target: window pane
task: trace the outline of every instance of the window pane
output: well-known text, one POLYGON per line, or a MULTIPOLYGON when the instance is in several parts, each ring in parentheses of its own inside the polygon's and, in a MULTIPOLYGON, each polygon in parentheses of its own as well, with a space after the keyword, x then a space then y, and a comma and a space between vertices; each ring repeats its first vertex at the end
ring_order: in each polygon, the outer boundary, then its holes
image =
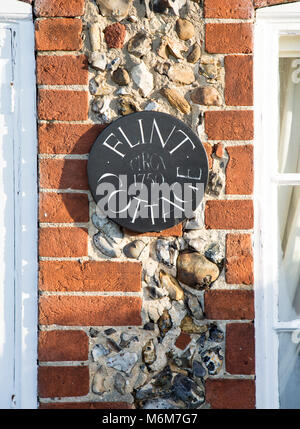
MULTIPOLYGON (((280 173, 300 173, 300 123, 299 119, 300 115, 300 37, 291 37, 290 46, 298 46, 299 51, 293 51, 289 52, 281 50, 279 61, 280 95, 280 126, 278 156, 278 168, 280 173)), ((282 50, 284 46, 289 45, 286 40, 290 38, 284 37, 285 42, 280 44, 282 50)))
POLYGON ((278 197, 279 227, 279 240, 281 245, 279 251, 279 321, 286 321, 300 318, 300 186, 279 186, 278 197))
POLYGON ((280 408, 289 409, 300 409, 300 331, 296 331, 292 332, 279 333, 279 398, 280 408))

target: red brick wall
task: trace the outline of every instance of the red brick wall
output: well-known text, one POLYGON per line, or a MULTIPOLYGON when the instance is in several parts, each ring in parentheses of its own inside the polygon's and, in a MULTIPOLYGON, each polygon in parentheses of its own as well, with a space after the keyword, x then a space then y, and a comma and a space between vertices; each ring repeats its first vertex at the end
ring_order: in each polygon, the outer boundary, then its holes
MULTIPOLYGON (((141 266, 139 262, 91 261, 88 254, 89 198, 86 170, 86 160, 90 147, 103 126, 93 124, 89 119, 88 69, 87 59, 82 52, 82 16, 84 12, 84 0, 34 0, 37 59, 39 162, 39 179, 40 193, 39 216, 40 227, 39 240, 39 284, 40 296, 39 319, 40 328, 39 339, 39 395, 42 408, 129 408, 129 404, 90 403, 88 396, 90 389, 90 378, 88 362, 89 345, 88 330, 89 326, 139 326, 141 322, 141 266), (77 397, 81 404, 73 404, 63 398, 77 397), (55 403, 45 403, 45 399, 52 399, 55 403)), ((228 153, 229 161, 226 170, 225 196, 207 199, 205 210, 205 229, 222 230, 226 236, 225 288, 221 289, 212 288, 204 293, 204 309, 207 319, 225 322, 226 341, 224 378, 209 378, 206 382, 206 399, 212 408, 255 408, 255 390, 253 266, 252 235, 253 229, 253 139, 254 134, 253 111, 253 38, 254 8, 282 3, 278 0, 254 0, 254 7, 252 0, 204 0, 205 40, 205 52, 224 56, 225 76, 225 108, 208 108, 205 114, 206 149, 210 156, 215 148, 228 153)), ((172 230, 163 232, 164 237, 182 235, 181 225, 172 230)))
MULTIPOLYGON (((39 209, 40 232, 39 237, 39 284, 40 294, 39 317, 40 330, 39 335, 39 398, 66 397, 86 397, 90 392, 89 357, 89 339, 86 328, 92 325, 139 325, 141 321, 141 299, 136 296, 103 296, 103 292, 139 292, 141 288, 141 267, 139 263, 98 262, 88 260, 88 239, 89 201, 86 171, 86 155, 103 126, 91 124, 88 120, 89 103, 88 98, 88 74, 87 59, 82 53, 82 16, 84 12, 84 0, 52 1, 35 0, 34 8, 37 18, 35 22, 37 58, 39 163, 39 184, 40 188, 39 209), (71 90, 69 85, 75 85, 81 89, 71 90), (61 366, 52 366, 52 362, 60 362, 61 366), (86 292, 93 292, 93 297, 87 296, 86 292), (72 366, 63 363, 72 361, 72 366), (67 295, 75 291, 77 295, 67 295)), ((42 404, 40 408, 129 408, 127 403, 90 403, 85 399, 79 404, 42 404)))

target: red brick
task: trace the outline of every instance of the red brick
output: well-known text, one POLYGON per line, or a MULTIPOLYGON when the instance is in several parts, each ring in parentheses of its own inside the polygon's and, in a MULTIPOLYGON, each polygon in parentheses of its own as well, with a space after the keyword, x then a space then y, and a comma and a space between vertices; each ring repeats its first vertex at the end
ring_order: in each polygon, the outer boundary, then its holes
POLYGON ((233 374, 238 374, 249 375, 255 373, 255 351, 254 328, 253 323, 235 323, 226 325, 226 372, 233 374))
POLYGON ((88 66, 87 57, 84 55, 71 55, 57 56, 39 55, 36 60, 37 62, 37 84, 48 85, 88 85, 88 66))
POLYGON ((87 160, 53 159, 41 159, 39 165, 40 187, 46 189, 63 189, 84 190, 88 190, 88 182, 86 169, 87 165, 87 160))
POLYGON ((124 230, 125 233, 133 237, 137 237, 135 236, 142 237, 144 236, 149 237, 169 237, 173 236, 174 237, 178 237, 182 236, 183 231, 182 230, 182 224, 180 223, 172 227, 159 232, 153 232, 141 233, 125 229, 124 230))
POLYGON ((141 264, 136 262, 94 261, 40 261, 39 270, 39 284, 40 290, 47 291, 88 291, 139 292, 141 289, 141 279, 142 271, 141 264))
POLYGON ((205 48, 208 53, 251 53, 253 50, 253 25, 249 23, 232 23, 228 24, 222 23, 210 23, 206 25, 206 29, 205 48))
POLYGON ((205 292, 205 314, 207 319, 216 320, 250 320, 254 319, 254 298, 253 291, 245 290, 209 290, 205 292))
POLYGON ((207 229, 252 229, 254 220, 253 219, 253 200, 210 200, 206 202, 205 211, 205 225, 207 229))
POLYGON ((211 170, 212 166, 212 150, 213 150, 212 146, 208 143, 203 143, 207 156, 209 167, 211 170))
POLYGON ((43 367, 39 367, 38 376, 38 386, 39 396, 42 398, 63 397, 84 396, 89 393, 89 370, 88 366, 74 367, 41 366, 43 367))
POLYGON ((35 0, 34 5, 34 11, 36 16, 45 17, 56 17, 54 16, 63 17, 69 17, 82 16, 84 13, 84 8, 85 0, 35 0))
POLYGON ((252 18, 254 13, 252 0, 205 0, 204 7, 204 14, 205 18, 232 19, 248 19, 252 18))
POLYGON ((124 402, 63 402, 55 403, 40 403, 39 409, 133 409, 133 406, 131 404, 124 402))
POLYGON ((225 154, 224 144, 222 143, 218 143, 214 145, 213 150, 214 150, 214 154, 219 158, 223 158, 225 154))
POLYGON ((87 120, 88 118, 88 111, 89 107, 88 100, 88 91, 55 90, 51 90, 39 89, 38 106, 38 113, 39 119, 46 120, 74 121, 87 120))
POLYGON ((206 382, 206 401, 210 404, 213 409, 251 409, 255 408, 255 380, 227 379, 208 379, 206 382))
POLYGON ((88 238, 87 229, 73 227, 69 228, 48 228, 40 228, 39 233, 39 256, 44 257, 80 257, 87 256, 87 246, 88 238))
POLYGON ((253 164, 253 145, 246 145, 244 146, 239 146, 227 147, 227 152, 229 156, 229 161, 226 168, 226 194, 243 195, 251 195, 253 192, 253 183, 254 179, 253 164))
POLYGON ((294 2, 298 0, 254 0, 254 7, 256 8, 268 6, 280 4, 294 2))
POLYGON ((253 56, 235 56, 231 55, 225 57, 225 103, 230 106, 253 106, 253 56))
POLYGON ((70 331, 57 330, 53 331, 39 331, 39 338, 38 355, 39 361, 84 361, 88 360, 89 343, 87 334, 83 331, 76 331, 74 330, 70 331))
POLYGON ((50 325, 54 324, 66 326, 128 326, 141 325, 141 305, 142 301, 139 297, 117 296, 52 296, 41 296, 39 310, 39 323, 43 325, 50 325))
POLYGON ((191 339, 190 335, 184 332, 181 332, 179 336, 177 338, 175 344, 175 346, 183 350, 190 344, 191 340, 191 339))
POLYGON ((208 138, 214 140, 252 140, 254 136, 254 120, 253 111, 246 111, 236 110, 234 111, 210 111, 205 113, 205 127, 208 138))
POLYGON ((123 49, 122 48, 123 46, 126 33, 126 26, 118 22, 110 25, 105 28, 104 32, 105 36, 105 40, 109 48, 123 49))
POLYGON ((46 19, 35 21, 35 34, 36 50, 45 51, 59 50, 72 51, 80 50, 82 46, 82 40, 81 36, 82 30, 82 22, 80 19, 64 18, 56 18, 52 19, 46 19))
POLYGON ((254 283, 253 274, 253 255, 251 239, 251 234, 227 234, 226 239, 226 282, 230 284, 243 284, 250 285, 254 283))
POLYGON ((47 154, 88 154, 92 145, 105 127, 104 125, 86 124, 71 124, 49 123, 39 124, 38 132, 39 140, 39 152, 47 154))
POLYGON ((88 196, 85 194, 65 193, 61 194, 55 193, 47 193, 39 193, 39 221, 48 223, 55 222, 67 223, 70 222, 89 222, 89 205, 88 196))

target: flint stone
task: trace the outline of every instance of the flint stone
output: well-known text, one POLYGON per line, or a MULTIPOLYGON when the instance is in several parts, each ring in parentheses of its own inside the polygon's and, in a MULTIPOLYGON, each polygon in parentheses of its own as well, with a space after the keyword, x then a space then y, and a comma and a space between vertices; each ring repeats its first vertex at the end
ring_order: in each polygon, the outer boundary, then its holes
POLYGON ((91 219, 94 226, 108 237, 112 239, 116 242, 120 242, 124 235, 119 226, 107 218, 102 218, 100 217, 95 213, 94 212, 91 219))
POLYGON ((145 247, 145 243, 143 241, 139 240, 136 240, 132 242, 127 244, 123 249, 123 252, 126 257, 134 259, 138 259, 142 252, 145 247))
POLYGON ((220 371, 222 367, 223 361, 223 357, 220 352, 221 352, 221 348, 220 347, 217 347, 210 349, 203 352, 201 354, 202 359, 208 371, 209 375, 217 375, 220 371))
POLYGON ((174 377, 173 391, 174 395, 180 400, 181 400, 186 404, 188 408, 195 408, 204 403, 205 399, 204 393, 194 381, 183 375, 179 374, 174 377))
POLYGON ((195 360, 193 362, 193 375, 198 378, 202 378, 205 377, 206 373, 206 370, 201 363, 195 360))
POLYGON ((116 83, 121 86, 125 86, 129 84, 130 82, 130 78, 128 73, 126 69, 119 67, 112 73, 112 80, 116 83))
POLYGON ((174 259, 176 258, 177 246, 175 242, 170 242, 167 240, 161 239, 157 239, 156 244, 156 255, 159 262, 162 263, 167 266, 171 268, 174 263, 174 259))
POLYGON ((141 57, 147 54, 151 49, 151 40, 147 35, 146 33, 141 31, 137 33, 134 37, 129 40, 127 48, 129 53, 130 53, 138 57, 141 57))
POLYGON ((156 354, 155 347, 153 341, 154 340, 149 340, 145 345, 142 350, 143 360, 146 364, 151 365, 156 359, 156 354))
POLYGON ((106 69, 107 61, 106 54, 104 53, 96 52, 92 52, 89 58, 90 64, 91 62, 92 67, 98 70, 104 71, 106 69))
POLYGON ((176 279, 172 276, 166 273, 162 270, 161 270, 159 274, 161 284, 168 292, 170 298, 174 300, 183 300, 184 298, 184 294, 183 290, 176 279))
POLYGON ((185 114, 189 114, 191 110, 190 104, 187 101, 180 93, 173 89, 167 88, 163 88, 161 91, 162 95, 166 97, 171 105, 177 109, 178 110, 185 114))
POLYGON ((126 333, 122 333, 120 337, 121 341, 120 342, 120 347, 123 348, 127 348, 133 341, 136 342, 138 341, 138 337, 136 336, 130 335, 126 333))
POLYGON ((120 251, 113 240, 108 237, 103 235, 101 231, 93 236, 93 242, 96 248, 104 255, 110 258, 115 258, 120 256, 120 251))
POLYGON ((195 43, 192 48, 192 49, 187 58, 187 60, 189 63, 193 63, 193 64, 197 62, 200 58, 201 54, 201 50, 200 46, 196 43, 195 43))
POLYGON ((167 310, 164 310, 164 311, 161 317, 159 318, 158 322, 158 326, 160 330, 161 336, 164 337, 168 331, 172 328, 172 323, 171 318, 167 310))
POLYGON ((153 322, 149 322, 145 324, 143 328, 145 330, 154 331, 155 327, 154 323, 153 322))
POLYGON ((143 96, 146 97, 152 92, 153 88, 153 77, 152 73, 149 72, 145 64, 143 62, 138 65, 132 68, 131 75, 133 80, 137 86, 141 89, 142 93, 143 96))
POLYGON ((150 400, 146 401, 146 402, 142 408, 143 409, 182 409, 176 404, 171 402, 166 399, 161 398, 157 398, 157 399, 150 400))
POLYGON ((117 391, 118 392, 122 395, 125 395, 126 381, 124 377, 118 372, 115 377, 114 382, 114 386, 117 391))
POLYGON ((90 338, 95 338, 99 335, 99 331, 93 328, 90 328, 89 331, 89 335, 92 337, 90 338))
POLYGON ((181 282, 189 286, 197 289, 202 288, 208 286, 218 278, 219 274, 219 270, 216 264, 215 264, 210 261, 204 256, 197 252, 190 253, 186 252, 181 252, 177 259, 177 279, 181 282))
POLYGON ((92 51, 99 51, 101 42, 100 33, 100 29, 98 24, 96 23, 95 23, 91 25, 89 29, 89 34, 90 38, 91 46, 92 51))
POLYGON ((168 72, 168 75, 169 79, 177 83, 185 85, 189 85, 195 81, 195 78, 193 70, 189 67, 182 64, 176 64, 172 66, 171 66, 168 72))
POLYGON ((130 96, 122 96, 120 100, 120 113, 123 115, 125 115, 137 112, 138 111, 140 111, 140 108, 133 98, 130 96))
POLYGON ((113 351, 118 352, 120 352, 122 350, 121 347, 112 339, 108 338, 106 339, 108 347, 113 351))
POLYGON ((124 372, 129 375, 131 372, 134 366, 138 360, 138 357, 136 353, 124 352, 120 352, 120 353, 110 358, 108 358, 106 362, 107 366, 111 367, 117 370, 124 372))
POLYGON ((104 333, 109 336, 110 335, 111 335, 117 331, 113 328, 109 328, 105 330, 104 333))
POLYGON ((195 29, 193 24, 189 21, 185 19, 179 18, 176 23, 176 31, 180 39, 185 41, 191 39, 195 34, 195 29))
POLYGON ((200 87, 195 90, 191 93, 191 99, 194 103, 202 105, 211 106, 221 106, 222 104, 222 98, 219 92, 215 87, 210 86, 206 86, 204 87, 200 87))
POLYGON ((206 325, 198 326, 195 324, 190 316, 186 316, 182 321, 181 326, 181 330, 186 333, 191 334, 202 334, 207 332, 208 331, 208 327, 206 325))
POLYGON ((99 358, 107 355, 111 352, 101 344, 96 344, 92 351, 92 356, 94 361, 97 362, 99 358))
POLYGON ((100 367, 96 372, 93 379, 92 388, 93 393, 100 395, 101 395, 107 391, 107 390, 104 384, 105 379, 107 375, 107 371, 106 371, 105 367, 100 367))
POLYGON ((209 340, 214 342, 218 342, 218 343, 223 341, 224 337, 224 333, 219 329, 218 328, 215 324, 212 324, 209 328, 209 340))
POLYGON ((168 60, 169 53, 173 56, 178 59, 184 59, 181 52, 183 51, 187 51, 188 49, 183 43, 177 40, 173 40, 168 37, 169 36, 164 36, 161 41, 160 45, 157 51, 158 55, 164 59, 168 60))
POLYGON ((119 21, 123 20, 128 15, 130 7, 131 7, 133 0, 96 0, 97 3, 99 7, 101 14, 106 17, 112 17, 119 21))
POLYGON ((198 320, 202 320, 204 319, 204 315, 202 307, 200 302, 196 296, 192 296, 192 295, 187 298, 187 304, 190 311, 193 317, 198 320))

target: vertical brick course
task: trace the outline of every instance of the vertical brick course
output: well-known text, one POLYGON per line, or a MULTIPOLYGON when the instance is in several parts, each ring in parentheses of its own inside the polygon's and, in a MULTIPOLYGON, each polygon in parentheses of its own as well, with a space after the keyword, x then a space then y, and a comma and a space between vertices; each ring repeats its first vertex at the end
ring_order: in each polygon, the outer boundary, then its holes
POLYGON ((233 374, 250 375, 255 373, 255 352, 254 327, 253 323, 233 323, 231 324, 227 324, 226 329, 226 354, 225 352, 226 360, 226 372, 233 374))
POLYGON ((253 145, 245 145, 243 146, 237 146, 227 147, 227 152, 229 156, 229 161, 226 168, 226 194, 245 195, 251 195, 253 192, 254 179, 253 162, 253 145))
POLYGON ((238 53, 250 54, 253 50, 253 25, 249 23, 207 23, 206 27, 205 48, 208 53, 216 54, 217 53, 223 54, 238 53))
POLYGON ((82 34, 82 21, 78 19, 66 18, 57 18, 53 19, 36 20, 35 27, 35 33, 36 49, 40 51, 55 51, 53 50, 62 51, 75 51, 81 49, 82 45, 81 32, 82 34))
POLYGON ((74 366, 70 367, 64 366, 61 367, 57 366, 40 366, 38 373, 38 390, 40 398, 84 396, 88 394, 89 390, 89 368, 85 366, 78 367, 74 366))
POLYGON ((225 103, 229 106, 253 106, 253 57, 250 55, 229 55, 225 57, 225 103))
POLYGON ((205 18, 231 19, 248 19, 252 18, 254 13, 252 0, 204 0, 204 14, 205 18))
POLYGON ((255 384, 254 380, 217 379, 210 379, 206 381, 206 399, 213 409, 251 409, 255 408, 255 384))
POLYGON ((251 234, 227 234, 226 239, 226 261, 225 266, 226 274, 226 282, 230 284, 247 284, 245 285, 253 284, 254 281, 253 276, 253 253, 251 239, 251 234))
POLYGON ((41 17, 72 17, 79 16, 83 15, 84 11, 85 0, 34 0, 34 11, 36 16, 41 17))
POLYGON ((74 331, 76 330, 69 331, 56 330, 52 331, 39 331, 38 357, 39 361, 44 361, 48 362, 53 361, 84 361, 88 359, 89 342, 87 334, 83 331, 74 331))
POLYGON ((43 85, 88 85, 88 66, 87 57, 84 55, 70 55, 56 56, 44 55, 36 57, 37 65, 37 83, 43 85))

